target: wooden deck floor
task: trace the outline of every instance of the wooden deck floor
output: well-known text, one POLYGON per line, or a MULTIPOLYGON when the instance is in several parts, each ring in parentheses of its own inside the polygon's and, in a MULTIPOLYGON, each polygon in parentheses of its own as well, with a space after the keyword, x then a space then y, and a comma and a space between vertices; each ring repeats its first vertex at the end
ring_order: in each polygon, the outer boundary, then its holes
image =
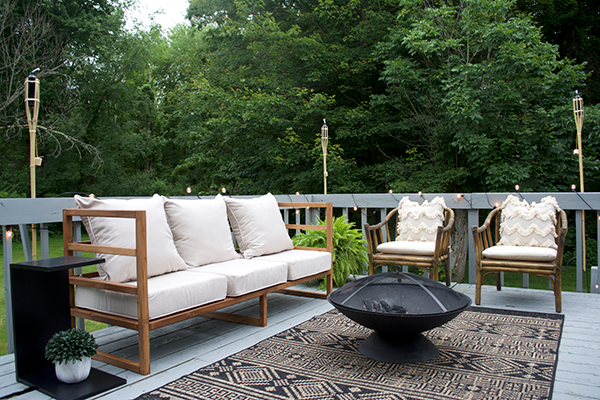
MULTIPOLYGON (((103 370, 126 378, 128 383, 117 389, 95 397, 104 400, 131 399, 230 355, 332 308, 327 301, 276 294, 271 294, 269 299, 268 327, 263 328, 242 325, 200 317, 156 330, 151 332, 152 375, 144 376, 94 361, 94 366, 103 370)), ((563 312, 565 316, 565 324, 560 347, 558 367, 554 390, 553 400, 600 399, 600 295, 563 292, 563 312)), ((488 307, 553 313, 554 309, 553 293, 549 291, 509 288, 504 288, 498 293, 492 286, 483 288, 482 306, 488 307)), ((15 382, 13 356, 0 357, 0 398, 23 400, 50 399, 39 391, 33 391, 15 382)), ((137 341, 133 331, 112 327, 96 333, 97 340, 107 351, 118 350, 121 355, 135 355, 137 351, 137 341)), ((258 300, 234 306, 235 312, 257 315, 258 300)), ((474 298, 474 286, 466 284, 457 285, 453 288, 474 298)))

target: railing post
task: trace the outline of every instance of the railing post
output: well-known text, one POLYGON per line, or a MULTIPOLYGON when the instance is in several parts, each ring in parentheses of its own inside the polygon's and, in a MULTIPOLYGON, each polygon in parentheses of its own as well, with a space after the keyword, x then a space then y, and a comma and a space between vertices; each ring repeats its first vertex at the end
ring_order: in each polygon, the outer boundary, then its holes
POLYGON ((50 258, 49 245, 49 239, 48 224, 44 223, 40 223, 39 231, 40 233, 40 241, 41 255, 42 259, 45 259, 50 258))
POLYGON ((476 278, 476 259, 474 245, 473 236, 470 230, 470 227, 475 226, 479 226, 479 209, 468 209, 467 215, 469 231, 468 232, 468 254, 469 276, 469 283, 474 285, 476 278))
POLYGON ((25 224, 19 224, 19 229, 22 242, 23 251, 25 259, 26 262, 32 261, 32 255, 31 242, 28 234, 27 225, 25 224))
POLYGON ((583 250, 582 227, 582 210, 576 210, 576 260, 577 258, 576 267, 576 288, 577 292, 583 292, 583 277, 582 273, 583 269, 583 250))
POLYGON ((5 301, 6 330, 7 338, 8 354, 14 353, 14 344, 13 328, 12 307, 11 280, 11 274, 10 265, 13 261, 12 242, 12 234, 7 233, 12 230, 10 226, 2 226, 3 244, 3 255, 4 277, 5 301))

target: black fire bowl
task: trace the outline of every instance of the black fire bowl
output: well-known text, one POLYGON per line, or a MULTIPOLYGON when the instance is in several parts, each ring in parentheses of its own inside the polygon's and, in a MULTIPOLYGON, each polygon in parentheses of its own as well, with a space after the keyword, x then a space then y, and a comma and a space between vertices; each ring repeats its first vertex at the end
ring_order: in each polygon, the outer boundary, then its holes
POLYGON ((456 292, 442 284, 415 274, 395 272, 374 275, 351 282, 328 295, 329 302, 350 319, 375 331, 359 345, 359 351, 367 357, 380 361, 394 363, 412 363, 430 360, 439 354, 438 350, 422 333, 450 321, 471 305, 471 299, 466 295, 456 292))

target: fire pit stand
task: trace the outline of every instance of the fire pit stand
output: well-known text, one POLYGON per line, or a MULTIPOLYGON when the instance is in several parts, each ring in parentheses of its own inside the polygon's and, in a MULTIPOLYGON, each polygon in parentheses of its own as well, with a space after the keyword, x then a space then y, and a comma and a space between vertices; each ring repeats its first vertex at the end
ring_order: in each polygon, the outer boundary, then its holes
POLYGON ((420 333, 445 324, 454 318, 471 305, 471 299, 464 294, 456 292, 444 285, 415 274, 396 272, 373 275, 348 283, 328 296, 329 302, 350 319, 375 331, 359 345, 359 351, 367 357, 380 361, 395 363, 412 363, 424 361, 434 358, 439 354, 438 348, 420 333))

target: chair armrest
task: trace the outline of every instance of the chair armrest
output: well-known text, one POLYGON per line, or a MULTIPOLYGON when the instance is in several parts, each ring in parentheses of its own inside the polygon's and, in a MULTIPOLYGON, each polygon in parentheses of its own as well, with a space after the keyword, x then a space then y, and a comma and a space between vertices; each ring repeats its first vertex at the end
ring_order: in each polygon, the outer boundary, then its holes
POLYGON ((434 252, 434 258, 438 259, 449 252, 451 233, 455 219, 454 212, 451 208, 445 206, 445 215, 446 225, 438 227, 436 235, 436 242, 434 252))
POLYGON ((384 231, 387 241, 391 241, 391 238, 389 226, 389 222, 398 212, 398 208, 395 208, 387 214, 383 221, 375 225, 370 225, 367 223, 364 224, 364 231, 367 243, 368 253, 370 255, 374 254, 378 245, 385 242, 384 237, 384 231))

